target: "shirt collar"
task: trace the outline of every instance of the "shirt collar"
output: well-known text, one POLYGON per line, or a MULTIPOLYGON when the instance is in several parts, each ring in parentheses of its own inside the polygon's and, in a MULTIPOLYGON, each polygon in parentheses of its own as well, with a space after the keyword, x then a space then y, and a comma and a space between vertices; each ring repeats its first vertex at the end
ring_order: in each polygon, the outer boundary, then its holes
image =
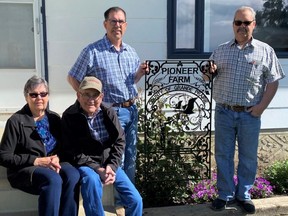
MULTIPOLYGON (((104 42, 105 45, 107 49, 115 49, 114 46, 110 41, 107 36, 107 34, 105 34, 103 38, 104 42)), ((122 41, 121 47, 121 51, 123 50, 127 50, 127 44, 122 41)))
MULTIPOLYGON (((255 47, 256 45, 255 39, 254 39, 252 35, 252 39, 247 43, 245 47, 249 47, 250 46, 255 47)), ((229 46, 237 46, 236 39, 235 38, 233 39, 229 42, 229 46)))
POLYGON ((83 109, 82 108, 81 106, 80 110, 81 108, 81 114, 82 114, 88 119, 92 119, 96 118, 97 114, 103 110, 99 107, 99 109, 91 116, 87 116, 87 115, 83 109))

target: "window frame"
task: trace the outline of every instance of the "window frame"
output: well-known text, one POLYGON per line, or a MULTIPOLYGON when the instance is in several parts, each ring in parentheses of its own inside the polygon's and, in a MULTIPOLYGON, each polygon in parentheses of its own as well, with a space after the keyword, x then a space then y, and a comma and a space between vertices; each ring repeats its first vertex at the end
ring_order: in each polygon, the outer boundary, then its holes
MULTIPOLYGON (((177 4, 177 0, 168 0, 167 3, 167 33, 168 31, 167 38, 167 58, 170 59, 208 59, 212 52, 204 52, 204 23, 205 13, 204 15, 205 7, 205 1, 201 0, 195 0, 195 45, 194 43, 195 48, 193 49, 176 48, 176 39, 177 35, 176 34, 177 4)), ((283 48, 279 49, 275 48, 274 49, 278 58, 288 58, 288 48, 283 48)))

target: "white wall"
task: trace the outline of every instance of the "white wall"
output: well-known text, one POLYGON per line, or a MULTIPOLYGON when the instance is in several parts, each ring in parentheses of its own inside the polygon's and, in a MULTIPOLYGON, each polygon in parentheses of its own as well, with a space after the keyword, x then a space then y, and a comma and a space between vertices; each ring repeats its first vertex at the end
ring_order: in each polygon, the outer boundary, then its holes
MULTIPOLYGON (((50 104, 51 109, 61 114, 75 99, 75 93, 66 80, 67 73, 75 61, 82 49, 88 44, 103 37, 105 32, 103 25, 104 15, 104 11, 112 6, 120 6, 126 11, 127 15, 128 28, 124 37, 124 41, 132 46, 136 49, 141 60, 149 59, 162 60, 167 58, 167 1, 163 0, 147 0, 143 1, 131 0, 124 0, 120 1, 112 0, 107 0, 103 1, 99 0, 48 0, 46 4, 48 52, 49 83, 51 91, 50 104)), ((288 90, 288 80, 287 78, 280 81, 280 88, 271 104, 262 116, 262 128, 288 128, 288 102, 287 98, 288 90)), ((288 73, 288 60, 284 58, 281 62, 287 75, 288 73)), ((144 83, 142 79, 138 86, 143 87, 144 83)))
MULTIPOLYGON (((50 104, 51 109, 61 113, 75 100, 75 93, 66 81, 66 77, 69 70, 75 61, 81 51, 86 45, 103 37, 105 33, 103 25, 104 17, 104 13, 110 6, 121 6, 126 12, 128 25, 126 33, 123 40, 135 48, 141 60, 150 59, 166 59, 166 28, 167 6, 165 0, 147 0, 143 1, 127 0, 123 1, 107 0, 103 1, 97 0, 85 0, 81 1, 77 0, 50 0, 46 2, 48 54, 49 83, 51 91, 50 104)), ((143 81, 138 84, 143 84, 143 81)))

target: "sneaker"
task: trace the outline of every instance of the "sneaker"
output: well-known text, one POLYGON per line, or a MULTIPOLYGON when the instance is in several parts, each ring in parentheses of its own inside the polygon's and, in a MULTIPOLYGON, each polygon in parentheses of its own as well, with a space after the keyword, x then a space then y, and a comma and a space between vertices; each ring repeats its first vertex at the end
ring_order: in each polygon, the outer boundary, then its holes
POLYGON ((238 204, 243 210, 249 214, 255 214, 255 212, 256 212, 254 203, 250 200, 246 200, 242 201, 237 199, 238 204))
POLYGON ((227 209, 227 205, 235 203, 235 200, 225 201, 218 198, 216 199, 212 202, 212 206, 211 208, 216 211, 221 211, 225 209, 227 209))

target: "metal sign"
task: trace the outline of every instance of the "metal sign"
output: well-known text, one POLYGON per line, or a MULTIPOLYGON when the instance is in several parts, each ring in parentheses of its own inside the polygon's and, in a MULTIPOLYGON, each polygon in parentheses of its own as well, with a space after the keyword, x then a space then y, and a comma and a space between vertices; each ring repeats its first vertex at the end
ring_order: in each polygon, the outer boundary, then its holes
POLYGON ((169 183, 173 187, 180 184, 186 185, 189 180, 209 178, 211 169, 211 139, 212 81, 208 72, 210 63, 206 60, 193 60, 189 61, 177 60, 149 60, 149 73, 145 78, 145 98, 144 102, 145 110, 142 117, 144 118, 144 145, 139 154, 140 160, 140 168, 144 174, 141 179, 145 181, 146 189, 146 194, 150 190, 159 190, 155 187, 151 188, 151 184, 162 185, 162 188, 169 183))

